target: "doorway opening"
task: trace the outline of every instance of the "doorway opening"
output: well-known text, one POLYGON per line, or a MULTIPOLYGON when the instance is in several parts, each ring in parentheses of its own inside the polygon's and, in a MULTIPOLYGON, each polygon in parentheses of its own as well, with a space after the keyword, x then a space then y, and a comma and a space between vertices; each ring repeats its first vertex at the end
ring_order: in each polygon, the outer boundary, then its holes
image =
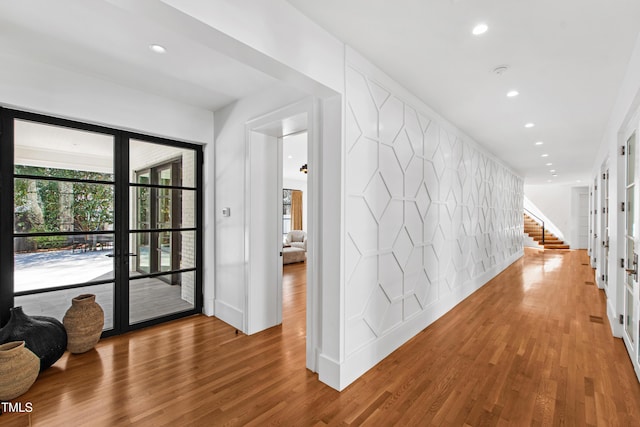
POLYGON ((317 314, 314 280, 314 267, 316 239, 314 227, 317 207, 314 168, 314 103, 311 99, 289 106, 249 122, 246 127, 247 155, 246 203, 248 215, 247 222, 247 250, 245 332, 251 334, 283 323, 283 270, 286 266, 285 280, 292 280, 289 273, 295 271, 296 283, 300 284, 300 278, 304 276, 306 284, 305 311, 302 315, 306 320, 306 365, 310 370, 315 371, 316 349, 315 319, 317 314), (284 189, 289 188, 301 192, 290 194, 305 200, 300 203, 301 212, 292 212, 293 205, 286 206, 284 189), (283 144, 290 144, 292 140, 297 142, 297 148, 307 152, 306 160, 303 155, 283 150, 283 144), (285 167, 297 171, 297 179, 285 179, 285 167))

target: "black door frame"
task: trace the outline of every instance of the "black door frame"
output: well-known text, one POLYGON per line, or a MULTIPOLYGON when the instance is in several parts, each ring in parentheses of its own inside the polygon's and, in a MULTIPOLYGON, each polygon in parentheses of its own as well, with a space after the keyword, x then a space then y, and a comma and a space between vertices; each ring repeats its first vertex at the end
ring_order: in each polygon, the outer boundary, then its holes
MULTIPOLYGON (((34 113, 0 107, 0 328, 9 320, 10 310, 14 305, 14 177, 14 120, 18 119, 110 135, 114 136, 114 184, 115 188, 114 253, 116 262, 114 264, 114 319, 113 330, 103 331, 103 337, 119 334, 152 325, 196 314, 202 311, 202 298, 203 199, 202 178, 203 152, 200 145, 132 132, 34 113), (195 222, 196 244, 195 268, 186 270, 195 271, 195 294, 194 309, 166 315, 131 325, 129 323, 128 273, 129 253, 129 177, 129 141, 133 139, 158 144, 195 150, 196 157, 195 171, 196 177, 196 218, 195 222)), ((100 283, 87 282, 54 288, 58 290, 77 288, 95 285, 100 283)), ((30 294, 45 293, 54 289, 48 288, 19 294, 30 294)))

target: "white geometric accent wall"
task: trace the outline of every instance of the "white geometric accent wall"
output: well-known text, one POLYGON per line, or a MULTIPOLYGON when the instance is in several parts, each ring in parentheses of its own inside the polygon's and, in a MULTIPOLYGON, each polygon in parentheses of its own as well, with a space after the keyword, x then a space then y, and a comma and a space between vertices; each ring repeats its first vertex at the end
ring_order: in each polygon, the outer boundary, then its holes
POLYGON ((522 216, 523 180, 484 153, 476 146, 464 141, 381 85, 350 66, 346 68, 346 190, 345 231, 345 357, 385 336, 415 317, 437 307, 442 299, 461 301, 465 296, 460 288, 522 252, 522 216))

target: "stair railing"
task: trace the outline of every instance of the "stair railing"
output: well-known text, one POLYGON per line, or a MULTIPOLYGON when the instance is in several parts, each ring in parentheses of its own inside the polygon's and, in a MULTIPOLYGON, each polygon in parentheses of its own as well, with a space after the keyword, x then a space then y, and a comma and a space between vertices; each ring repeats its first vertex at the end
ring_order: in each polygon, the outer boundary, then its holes
POLYGON ((542 227, 542 245, 544 245, 545 241, 545 225, 544 220, 541 219, 541 218, 534 214, 532 212, 525 208, 523 208, 526 214, 535 218, 541 223, 542 227))

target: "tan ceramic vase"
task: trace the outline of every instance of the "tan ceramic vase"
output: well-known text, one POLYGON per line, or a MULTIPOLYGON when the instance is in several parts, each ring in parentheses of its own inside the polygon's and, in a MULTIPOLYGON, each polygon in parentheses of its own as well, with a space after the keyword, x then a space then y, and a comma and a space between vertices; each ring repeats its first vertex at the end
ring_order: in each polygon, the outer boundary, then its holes
POLYGON ((18 397, 27 392, 37 378, 40 368, 40 359, 33 352, 26 348, 24 341, 13 341, 0 345, 0 401, 9 401, 18 397))
POLYGON ((67 311, 63 319, 64 326, 67 331, 68 341, 67 348, 70 352, 75 354, 87 352, 93 348, 99 341, 104 324, 104 313, 102 308, 95 301, 95 295, 91 294, 82 294, 72 299, 72 305, 67 311))

